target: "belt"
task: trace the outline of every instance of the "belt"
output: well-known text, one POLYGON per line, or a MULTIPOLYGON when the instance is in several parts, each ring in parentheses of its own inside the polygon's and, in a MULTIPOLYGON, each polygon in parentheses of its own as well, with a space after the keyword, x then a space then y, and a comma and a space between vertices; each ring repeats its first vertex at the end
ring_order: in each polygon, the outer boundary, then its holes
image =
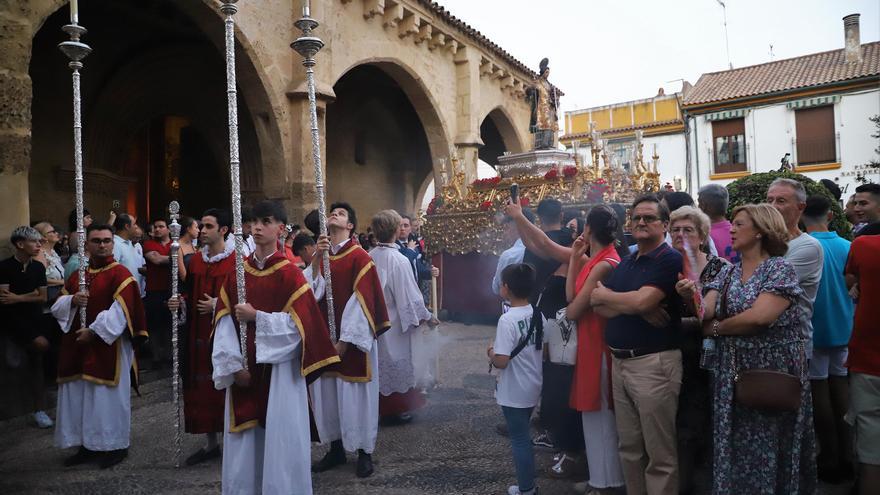
POLYGON ((675 349, 674 347, 666 346, 655 346, 653 347, 648 347, 629 349, 617 349, 609 347, 611 354, 615 357, 621 359, 629 359, 651 354, 675 349))

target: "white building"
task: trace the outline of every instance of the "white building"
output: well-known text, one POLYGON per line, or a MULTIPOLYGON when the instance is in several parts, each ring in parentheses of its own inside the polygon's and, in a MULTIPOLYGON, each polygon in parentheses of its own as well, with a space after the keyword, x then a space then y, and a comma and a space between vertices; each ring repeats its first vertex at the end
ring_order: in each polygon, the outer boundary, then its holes
POLYGON ((684 95, 682 104, 689 149, 685 172, 692 194, 701 186, 713 181, 726 183, 749 174, 777 170, 786 154, 795 172, 802 173, 815 180, 830 179, 838 183, 845 197, 854 192, 856 175, 865 175, 869 182, 880 182, 880 170, 864 167, 872 160, 880 159, 874 150, 878 147, 877 129, 869 118, 880 114, 880 42, 860 44, 858 14, 844 17, 845 48, 730 70, 705 74, 684 95))

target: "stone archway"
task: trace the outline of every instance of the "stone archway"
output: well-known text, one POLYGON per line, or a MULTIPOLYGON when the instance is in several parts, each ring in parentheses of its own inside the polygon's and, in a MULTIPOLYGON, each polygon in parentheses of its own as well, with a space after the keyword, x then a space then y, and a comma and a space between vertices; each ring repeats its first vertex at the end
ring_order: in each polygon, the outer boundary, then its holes
POLYGON ((479 153, 479 159, 493 166, 497 165, 497 158, 505 152, 515 153, 524 151, 525 149, 517 134, 516 129, 504 108, 499 106, 490 111, 483 120, 480 126, 481 138, 484 144, 479 153))
POLYGON ((328 200, 346 199, 358 210, 364 230, 368 218, 378 210, 392 207, 403 213, 414 213, 419 207, 417 200, 424 191, 424 183, 439 172, 440 161, 434 157, 447 157, 451 151, 444 124, 429 93, 403 65, 385 58, 358 64, 346 71, 332 87, 337 100, 327 105, 326 118, 328 200))
MULTIPOLYGON (((187 124, 181 133, 184 170, 181 179, 190 182, 191 209, 181 197, 186 212, 195 213, 205 205, 220 206, 228 204, 228 140, 222 19, 213 1, 187 2, 156 0, 139 4, 123 2, 90 2, 81 6, 80 19, 90 29, 84 40, 94 48, 82 71, 84 132, 83 138, 87 208, 104 212, 118 199, 125 210, 136 204, 126 198, 126 188, 142 186, 142 177, 132 171, 132 155, 139 139, 144 146, 150 144, 149 131, 158 119, 183 116, 187 124), (200 173, 192 174, 193 163, 200 173)), ((33 218, 46 218, 60 222, 72 205, 72 140, 70 126, 70 72, 55 45, 65 38, 59 27, 67 22, 66 2, 36 0, 23 12, 34 26, 25 72, 33 100, 22 102, 33 109, 26 124, 33 150, 23 163, 31 198, 25 210, 33 218)), ((242 187, 246 198, 264 197, 263 176, 282 177, 287 173, 284 149, 273 92, 264 84, 265 74, 243 32, 237 31, 237 73, 239 88, 239 116, 242 165, 242 187)), ((136 211, 143 218, 161 213, 168 198, 162 197, 147 211, 136 211)))

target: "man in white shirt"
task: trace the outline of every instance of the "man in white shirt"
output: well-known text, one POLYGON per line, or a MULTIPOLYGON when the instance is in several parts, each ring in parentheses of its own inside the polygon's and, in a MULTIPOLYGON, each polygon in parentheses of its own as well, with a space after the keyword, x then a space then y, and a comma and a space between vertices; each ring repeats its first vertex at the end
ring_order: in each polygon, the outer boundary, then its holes
POLYGON ((139 271, 140 265, 140 257, 132 242, 136 235, 136 222, 135 218, 125 213, 121 213, 116 216, 113 224, 114 232, 113 256, 116 261, 121 264, 129 270, 137 282, 142 276, 139 271))
POLYGON ((800 310, 806 354, 809 360, 812 356, 812 322, 813 306, 821 279, 824 262, 824 253, 820 243, 813 237, 798 228, 801 215, 806 206, 806 191, 801 183, 793 179, 779 178, 771 183, 766 195, 766 202, 775 207, 783 216, 790 238, 785 259, 791 263, 797 272, 799 284, 803 291, 797 302, 800 310))

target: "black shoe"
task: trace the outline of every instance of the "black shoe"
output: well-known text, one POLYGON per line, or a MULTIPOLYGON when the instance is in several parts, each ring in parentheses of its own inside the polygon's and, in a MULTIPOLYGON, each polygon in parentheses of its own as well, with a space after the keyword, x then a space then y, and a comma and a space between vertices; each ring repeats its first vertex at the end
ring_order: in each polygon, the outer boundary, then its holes
POLYGON ((312 466, 312 472, 317 473, 323 472, 334 468, 338 466, 346 464, 347 461, 344 449, 342 447, 341 440, 332 442, 330 451, 317 463, 312 466))
POLYGON ((122 449, 114 450, 102 453, 101 461, 100 459, 99 464, 100 469, 106 469, 116 465, 123 461, 127 457, 128 449, 127 449, 122 449))
POLYGON ((817 469, 817 478, 822 482, 834 485, 841 484, 844 480, 839 469, 836 467, 831 468, 820 466, 817 469))
POLYGON ((213 448, 209 450, 202 448, 197 451, 188 457, 185 462, 185 465, 190 466, 212 459, 221 457, 221 450, 219 444, 213 448))
POLYGON ((414 418, 412 414, 408 413, 404 413, 399 415, 389 415, 380 417, 380 426, 401 426, 410 423, 414 418))
POLYGON ((88 462, 94 459, 97 453, 93 451, 89 450, 82 446, 80 446, 78 451, 73 455, 65 459, 64 464, 65 467, 70 467, 88 462))
POLYGON ((360 478, 364 478, 368 477, 372 475, 374 471, 371 455, 366 453, 362 450, 358 450, 358 456, 356 472, 356 476, 360 478))

